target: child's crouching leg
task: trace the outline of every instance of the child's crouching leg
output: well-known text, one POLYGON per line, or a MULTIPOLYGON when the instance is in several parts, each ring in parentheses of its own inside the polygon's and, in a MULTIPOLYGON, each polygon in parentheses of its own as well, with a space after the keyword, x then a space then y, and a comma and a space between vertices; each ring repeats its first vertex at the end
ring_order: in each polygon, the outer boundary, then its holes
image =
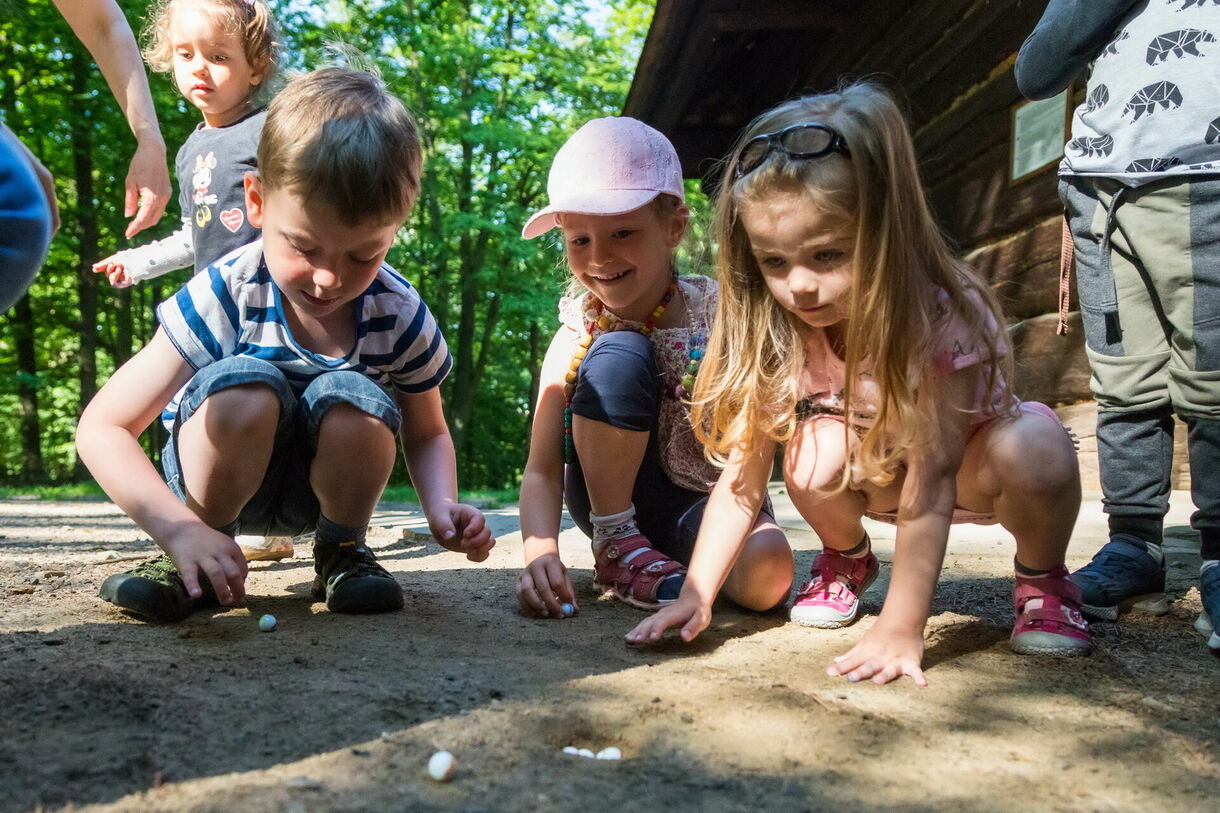
POLYGON ((207 375, 208 381, 183 396, 183 411, 190 411, 176 429, 175 439, 185 501, 205 523, 214 528, 224 528, 232 524, 263 482, 282 423, 282 416, 291 409, 292 398, 291 389, 282 375, 269 364, 255 359, 235 358, 223 360, 205 369, 197 378, 207 375))
POLYGON ((313 381, 300 398, 315 451, 309 472, 310 484, 320 507, 314 546, 315 577, 312 594, 332 611, 357 613, 394 611, 403 607, 403 593, 395 578, 379 564, 366 543, 367 525, 389 478, 395 458, 395 439, 402 417, 397 404, 380 386, 361 374, 349 370, 324 374, 313 381))
POLYGON ((794 562, 792 550, 784 533, 769 516, 761 514, 747 539, 736 563, 726 579, 723 590, 727 597, 744 608, 757 611, 765 611, 787 601, 793 580, 794 562))
POLYGON ((1081 502, 1080 479, 1074 444, 1051 409, 1041 404, 1026 401, 1015 418, 996 421, 978 432, 968 444, 958 480, 958 504, 966 508, 986 511, 986 502, 990 498, 997 520, 1016 538, 1018 563, 1031 572, 1048 571, 1062 565, 1081 502))
MULTIPOLYGON (((835 550, 849 550, 858 545, 864 537, 862 521, 869 499, 864 493, 850 489, 834 493, 847 461, 847 439, 842 421, 828 418, 814 418, 801 423, 786 448, 784 458, 784 478, 793 504, 822 541, 824 548, 835 550)), ((884 511, 888 506, 873 506, 884 511)))
POLYGON ((315 453, 310 470, 310 483, 319 501, 322 515, 339 524, 351 526, 366 526, 392 472, 396 452, 395 439, 401 420, 401 413, 396 403, 380 386, 362 374, 350 370, 324 374, 313 381, 301 397, 315 444, 315 453))

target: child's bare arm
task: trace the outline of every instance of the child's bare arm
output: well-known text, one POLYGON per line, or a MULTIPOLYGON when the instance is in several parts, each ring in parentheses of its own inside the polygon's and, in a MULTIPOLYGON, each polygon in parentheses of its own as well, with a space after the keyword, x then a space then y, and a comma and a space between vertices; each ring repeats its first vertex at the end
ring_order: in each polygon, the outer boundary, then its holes
POLYGON ((969 432, 970 417, 978 382, 978 367, 971 367, 941 379, 934 413, 939 426, 937 439, 910 453, 901 492, 891 582, 879 619, 856 647, 836 659, 828 673, 847 676, 850 681, 870 679, 883 684, 906 674, 921 686, 927 685, 921 668, 924 630, 945 553, 950 525, 956 505, 956 482, 969 432))
POLYGON ((520 490, 519 512, 525 557, 525 567, 518 579, 516 590, 520 606, 527 614, 563 619, 562 603, 579 607, 568 573, 559 556, 558 538, 563 500, 564 450, 565 376, 569 368, 572 349, 570 332, 562 328, 553 339, 543 363, 540 389, 533 422, 528 458, 520 490))
POLYGON ((766 486, 775 450, 774 441, 761 441, 749 458, 734 453, 712 491, 706 506, 683 587, 678 600, 642 621, 625 637, 629 643, 647 643, 659 640, 663 632, 672 626, 681 625, 681 638, 690 642, 710 623, 712 604, 739 556, 766 496, 766 486))
POLYGON ((195 597, 201 594, 197 578, 201 572, 209 578, 221 602, 227 604, 244 599, 245 561, 232 539, 208 527, 167 487, 139 444, 138 438, 176 393, 190 379, 193 372, 162 330, 158 330, 148 345, 116 371, 88 405, 79 422, 75 440, 80 457, 108 496, 170 555, 180 571, 189 593, 195 597))
POLYGON ((481 512, 473 507, 458 502, 455 452, 443 412, 440 390, 434 387, 422 393, 395 392, 395 398, 403 413, 403 422, 400 435, 408 470, 429 523, 429 530, 442 546, 452 551, 464 553, 470 561, 480 562, 486 560, 495 542, 481 512))

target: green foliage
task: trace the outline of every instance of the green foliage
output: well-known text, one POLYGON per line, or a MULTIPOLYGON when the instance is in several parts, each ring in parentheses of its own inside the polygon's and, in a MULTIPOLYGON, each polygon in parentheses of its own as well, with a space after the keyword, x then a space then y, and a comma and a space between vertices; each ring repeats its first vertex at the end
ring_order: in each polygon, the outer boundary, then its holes
MULTIPOLYGON (((546 176, 553 154, 573 130, 589 118, 621 111, 654 4, 642 0, 606 2, 546 0, 330 0, 326 3, 272 2, 282 27, 287 66, 294 71, 318 67, 355 52, 358 66, 372 65, 418 118, 425 144, 425 177, 420 200, 388 260, 418 286, 442 326, 456 363, 443 391, 458 453, 462 487, 513 487, 519 478, 528 442, 531 386, 556 323, 556 303, 567 277, 555 240, 523 241, 521 223, 545 201, 546 176)), ((70 479, 78 474, 71 441, 82 393, 91 394, 90 364, 95 362, 98 384, 150 336, 156 325, 152 310, 187 274, 115 293, 82 268, 123 246, 122 183, 133 140, 99 73, 47 0, 29 0, 30 13, 7 16, 0 24, 0 113, 56 176, 63 223, 23 316, 17 308, 0 319, 0 482, 70 479), (31 471, 31 449, 21 438, 35 396, 42 471, 31 471), (18 364, 18 340, 23 329, 33 334, 34 365, 18 364), (88 319, 85 293, 97 294, 96 317, 88 319), (85 174, 93 186, 90 200, 79 199, 85 174)), ((162 129, 171 156, 199 119, 165 77, 151 79, 162 129)), ((178 221, 173 206, 155 232, 137 235, 136 243, 165 235, 178 221)), ((121 4, 138 31, 147 3, 130 0, 121 4)), ((702 265, 707 240, 694 240, 683 265, 702 265)))

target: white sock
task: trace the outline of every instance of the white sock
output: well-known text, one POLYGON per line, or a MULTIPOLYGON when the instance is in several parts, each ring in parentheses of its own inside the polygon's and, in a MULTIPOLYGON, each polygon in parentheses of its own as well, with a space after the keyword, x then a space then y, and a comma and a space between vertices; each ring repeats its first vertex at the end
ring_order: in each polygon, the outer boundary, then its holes
MULTIPOLYGON (((604 545, 611 541, 628 537, 640 533, 635 517, 636 509, 632 503, 624 511, 614 514, 602 516, 590 512, 590 520, 593 526, 592 546, 596 554, 604 545)), ((641 548, 632 552, 621 560, 625 565, 637 556, 648 548, 641 548)))

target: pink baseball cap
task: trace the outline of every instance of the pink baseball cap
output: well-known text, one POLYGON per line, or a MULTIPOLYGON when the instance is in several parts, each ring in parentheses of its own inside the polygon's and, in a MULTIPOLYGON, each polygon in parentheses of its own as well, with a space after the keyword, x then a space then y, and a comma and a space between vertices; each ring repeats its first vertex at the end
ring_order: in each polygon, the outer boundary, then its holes
POLYGON ((526 223, 522 231, 523 238, 531 239, 541 235, 558 225, 558 213, 572 213, 598 215, 620 214, 638 209, 663 193, 685 200, 680 162, 673 146, 665 136, 647 124, 631 117, 606 117, 589 121, 568 139, 555 156, 548 178, 549 205, 535 213, 526 223))

